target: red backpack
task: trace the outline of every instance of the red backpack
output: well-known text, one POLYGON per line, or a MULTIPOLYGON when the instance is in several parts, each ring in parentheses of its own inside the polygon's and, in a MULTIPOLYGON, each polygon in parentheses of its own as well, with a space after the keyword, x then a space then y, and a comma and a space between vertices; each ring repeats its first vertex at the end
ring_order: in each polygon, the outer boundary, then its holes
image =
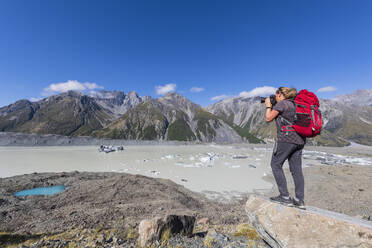
POLYGON ((282 126, 282 131, 286 132, 287 131, 296 131, 300 135, 304 137, 313 137, 320 134, 322 126, 322 118, 321 113, 319 109, 319 100, 315 94, 306 90, 301 90, 295 97, 293 101, 295 106, 295 114, 294 123, 292 123, 282 117, 281 117, 288 125, 282 126))

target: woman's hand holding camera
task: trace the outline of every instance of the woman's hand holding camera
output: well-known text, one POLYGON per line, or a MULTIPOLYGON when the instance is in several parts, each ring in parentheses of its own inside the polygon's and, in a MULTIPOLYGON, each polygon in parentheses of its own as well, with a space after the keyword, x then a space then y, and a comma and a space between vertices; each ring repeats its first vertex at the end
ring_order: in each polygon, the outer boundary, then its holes
POLYGON ((265 99, 265 104, 267 109, 272 108, 272 105, 269 97, 265 99))
POLYGON ((272 102, 270 98, 271 97, 269 97, 265 99, 266 111, 265 118, 267 122, 271 122, 273 120, 278 116, 279 112, 276 110, 272 110, 272 102))

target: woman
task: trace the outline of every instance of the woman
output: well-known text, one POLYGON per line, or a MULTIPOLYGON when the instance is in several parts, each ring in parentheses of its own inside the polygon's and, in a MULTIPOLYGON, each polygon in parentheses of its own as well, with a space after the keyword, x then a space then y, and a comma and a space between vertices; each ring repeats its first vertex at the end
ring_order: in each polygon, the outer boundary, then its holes
POLYGON ((289 131, 285 132, 281 130, 282 126, 289 124, 287 123, 282 123, 288 121, 294 123, 295 107, 292 99, 296 96, 297 92, 295 88, 280 87, 276 92, 275 98, 277 103, 273 107, 270 101, 270 97, 265 100, 266 110, 266 121, 270 122, 275 119, 277 130, 277 139, 274 148, 271 162, 271 166, 275 180, 277 184, 280 195, 275 197, 271 197, 270 199, 290 206, 296 206, 300 208, 305 208, 304 199, 304 179, 302 171, 302 163, 301 159, 302 155, 302 151, 306 141, 306 139, 298 134, 294 131, 289 131), (287 184, 283 168, 283 163, 288 159, 290 171, 293 177, 295 188, 295 198, 291 199, 288 191, 287 184))

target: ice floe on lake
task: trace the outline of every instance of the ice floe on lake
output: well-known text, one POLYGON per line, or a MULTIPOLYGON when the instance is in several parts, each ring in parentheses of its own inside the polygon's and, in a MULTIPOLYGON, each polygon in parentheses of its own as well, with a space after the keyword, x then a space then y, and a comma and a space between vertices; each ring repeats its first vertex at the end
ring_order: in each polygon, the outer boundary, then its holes
POLYGON ((272 152, 272 148, 260 147, 252 147, 251 150, 257 151, 272 152))
MULTIPOLYGON (((337 165, 348 164, 361 165, 372 166, 372 158, 364 157, 357 157, 341 155, 328 153, 327 152, 313 151, 304 150, 303 153, 303 158, 306 159, 311 160, 309 159, 320 161, 321 164, 330 165, 337 165)), ((311 166, 312 164, 309 163, 305 165, 311 166)))
POLYGON ((176 154, 171 154, 161 157, 161 159, 164 159, 162 160, 167 159, 174 159, 180 157, 180 155, 176 154))
POLYGON ((217 154, 213 152, 209 152, 205 153, 200 153, 189 156, 183 156, 175 154, 169 154, 162 157, 161 158, 162 160, 169 159, 173 159, 177 162, 173 163, 177 166, 181 166, 187 168, 192 168, 209 167, 213 166, 214 162, 216 159, 225 157, 225 156, 221 154, 217 154), (186 161, 191 161, 189 162, 184 162, 186 161))
POLYGON ((232 158, 235 159, 244 159, 248 158, 248 156, 242 155, 233 155, 232 158))
POLYGON ((190 163, 192 164, 181 162, 176 162, 175 165, 187 168, 199 168, 203 166, 205 165, 202 163, 196 162, 198 163, 190 163))
POLYGON ((160 174, 160 172, 158 171, 152 170, 148 171, 152 174, 156 176, 160 174))
POLYGON ((257 156, 249 153, 236 153, 229 151, 223 151, 219 152, 211 151, 212 152, 196 153, 183 155, 175 154, 168 154, 161 157, 162 160, 174 160, 173 165, 185 168, 205 168, 217 166, 219 165, 229 169, 235 169, 247 167, 254 170, 258 166, 253 164, 260 164, 265 163, 264 158, 265 155, 261 153, 257 156))
POLYGON ((242 166, 238 165, 233 165, 231 166, 229 167, 234 169, 235 168, 240 168, 242 166))

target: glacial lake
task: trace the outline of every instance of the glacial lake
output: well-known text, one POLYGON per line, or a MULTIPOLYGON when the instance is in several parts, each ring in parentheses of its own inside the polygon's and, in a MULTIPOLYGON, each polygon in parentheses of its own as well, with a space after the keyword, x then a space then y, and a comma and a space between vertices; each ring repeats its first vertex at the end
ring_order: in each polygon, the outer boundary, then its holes
MULTIPOLYGON (((198 192, 208 192, 212 199, 214 194, 231 196, 238 196, 249 192, 266 191, 272 189, 272 184, 262 179, 271 172, 270 162, 272 153, 272 145, 258 145, 244 144, 230 145, 202 144, 200 145, 141 145, 125 146, 123 151, 108 153, 99 152, 97 146, 21 147, 0 147, 0 177, 7 177, 31 173, 84 171, 97 172, 123 172, 131 174, 139 174, 151 177, 169 179, 191 190, 198 192)), ((354 148, 329 148, 315 147, 310 151, 304 151, 303 166, 351 163, 356 164, 372 164, 371 157, 362 158, 349 156, 354 148)), ((354 153, 360 152, 360 147, 354 153)), ((286 162, 284 167, 288 167, 286 162)))

